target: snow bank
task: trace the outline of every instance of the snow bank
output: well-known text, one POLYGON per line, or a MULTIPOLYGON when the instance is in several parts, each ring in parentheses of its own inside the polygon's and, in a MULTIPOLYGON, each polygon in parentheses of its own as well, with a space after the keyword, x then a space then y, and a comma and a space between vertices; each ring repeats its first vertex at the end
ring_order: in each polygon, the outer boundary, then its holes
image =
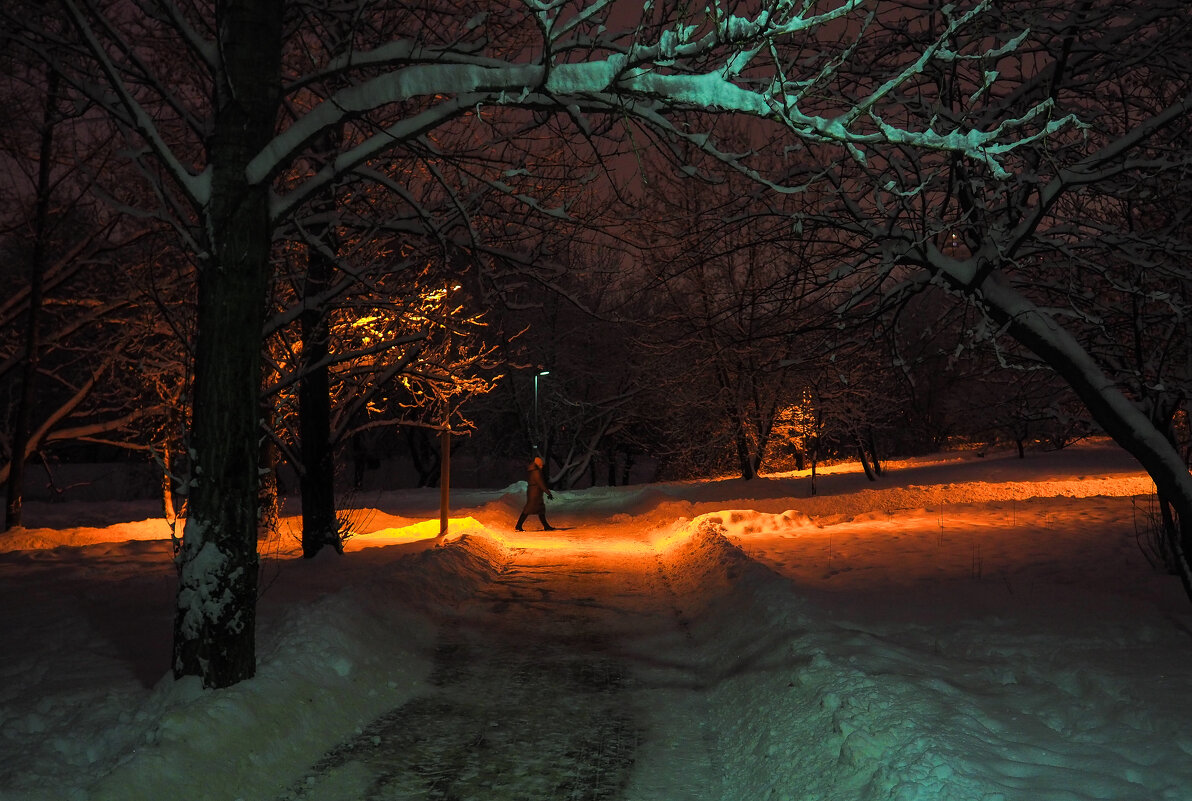
POLYGON ((43 550, 62 546, 78 547, 100 543, 141 540, 154 540, 169 539, 171 531, 164 519, 159 517, 132 522, 90 527, 86 526, 72 527, 66 530, 47 528, 14 528, 0 537, 0 552, 43 550))
MULTIPOLYGON (((186 798, 207 801, 252 801, 277 797, 289 781, 318 759, 327 749, 417 693, 429 672, 434 633, 427 611, 474 595, 508 557, 498 545, 479 538, 465 537, 443 547, 425 547, 396 557, 379 548, 342 557, 328 554, 312 560, 287 560, 264 593, 259 626, 257 676, 219 692, 203 690, 196 679, 165 677, 147 692, 124 685, 108 693, 94 709, 71 709, 69 697, 55 696, 52 707, 33 698, 9 699, 3 708, 7 772, 0 776, 0 787, 12 787, 15 795, 0 793, 6 801, 126 801, 130 799, 186 798), (307 597, 311 580, 344 588, 316 597, 307 597), (91 787, 84 779, 95 772, 103 777, 91 787), (74 725, 57 718, 70 713, 74 725)), ((75 703, 95 705, 84 683, 75 703)))
MULTIPOLYGON (((561 532, 512 534, 522 489, 453 491, 452 543, 437 540, 437 490, 384 492, 356 518, 362 524, 343 557, 288 558, 296 544, 291 530, 266 548, 258 622, 258 675, 216 693, 167 677, 175 575, 167 527, 138 504, 29 506, 28 519, 40 526, 0 537, 0 639, 10 646, 0 667, 0 793, 2 801, 268 801, 292 790, 319 757, 387 711, 424 691, 440 618, 463 607, 482 621, 494 577, 518 576, 526 565, 634 595, 659 615, 623 617, 625 656, 648 677, 633 692, 655 725, 635 767, 635 801, 715 798, 722 801, 1187 801, 1192 783, 1192 660, 1188 659, 1192 614, 1175 578, 1155 572, 1139 551, 1135 527, 1152 487, 1129 457, 1102 442, 1021 459, 964 455, 894 464, 877 485, 843 465, 824 473, 812 498, 805 475, 560 492, 547 509, 561 532)), ((585 589, 578 597, 596 607, 611 599, 585 589)))
POLYGON ((1073 625, 1066 611, 1049 620, 978 618, 944 628, 917 623, 884 626, 840 619, 810 602, 792 581, 756 563, 742 566, 743 552, 725 539, 725 522, 739 530, 774 528, 775 518, 728 512, 702 518, 695 535, 673 552, 672 568, 689 571, 694 584, 715 576, 732 583, 732 592, 722 592, 693 620, 692 631, 702 651, 721 654, 709 705, 727 773, 725 801, 786 798, 792 801, 1069 801, 1112 798, 1116 801, 1187 800, 1187 787, 1179 778, 1192 748, 1181 709, 1192 708, 1192 690, 1167 676, 1183 671, 1162 624, 1148 624, 1155 611, 1131 605, 1121 614, 1073 625), (1153 665, 1154 680, 1141 684, 1132 675, 1139 664, 1153 665))

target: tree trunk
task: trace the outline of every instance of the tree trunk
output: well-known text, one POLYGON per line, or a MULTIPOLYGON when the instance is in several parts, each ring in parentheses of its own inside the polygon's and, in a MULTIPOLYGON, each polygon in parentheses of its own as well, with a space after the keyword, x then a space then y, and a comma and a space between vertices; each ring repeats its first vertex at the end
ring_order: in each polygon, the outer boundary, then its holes
MULTIPOLYGON (((334 443, 331 426, 331 394, 329 365, 330 335, 326 301, 322 299, 334 280, 339 250, 339 239, 335 226, 336 198, 333 186, 323 193, 312 203, 313 221, 307 228, 307 266, 303 296, 303 310, 300 316, 303 350, 303 367, 298 387, 300 444, 302 464, 301 475, 302 533, 303 557, 312 558, 326 545, 342 553, 343 546, 336 507, 335 488, 334 443)), ((324 165, 332 160, 342 141, 342 128, 336 125, 318 139, 316 159, 324 165)))
POLYGON ((752 458, 752 472, 755 477, 759 475, 770 442, 770 438, 773 430, 773 414, 765 418, 759 412, 754 425, 754 432, 757 439, 752 458))
POLYGON ((994 320, 1005 326, 1009 334, 1049 364, 1069 385, 1105 432, 1137 459, 1155 482, 1159 495, 1169 501, 1178 519, 1179 536, 1171 538, 1172 557, 1188 597, 1192 600, 1192 570, 1189 565, 1188 552, 1192 542, 1192 476, 1177 451, 1149 417, 1123 394, 1075 339, 1048 315, 994 277, 980 285, 980 301, 994 320))
POLYGON ((752 473, 755 477, 760 475, 760 471, 763 460, 763 453, 759 450, 752 455, 751 462, 752 473))
POLYGON ((206 688, 226 687, 255 675, 255 620, 258 577, 256 544, 259 441, 258 409, 260 357, 272 234, 268 186, 248 184, 245 167, 273 136, 279 100, 282 0, 222 0, 216 4, 216 26, 223 65, 216 79, 214 128, 210 142, 210 200, 205 212, 208 250, 199 265, 196 356, 191 437, 194 479, 190 508, 178 557, 179 583, 174 629, 174 676, 198 676, 206 688))
POLYGON ((168 442, 163 442, 161 449, 161 460, 162 476, 161 480, 162 510, 164 518, 173 530, 178 516, 175 505, 174 496, 174 479, 172 467, 172 457, 168 442))
POLYGON ((865 440, 875 475, 880 477, 883 473, 883 469, 880 461, 877 455, 876 444, 876 438, 874 434, 873 427, 868 426, 865 440))
POLYGON ((859 459, 866 477, 871 482, 876 482, 876 475, 869 461, 864 445, 858 437, 857 450, 859 459))
POLYGON ((810 482, 810 495, 814 497, 817 493, 816 483, 818 463, 819 449, 818 438, 812 438, 810 444, 809 451, 809 456, 811 465, 810 482))
POLYGON ((439 452, 434 446, 425 429, 413 427, 407 427, 406 432, 407 443, 413 465, 418 475, 418 488, 436 487, 439 479, 441 463, 441 457, 439 452))
MULTIPOLYGON (((1179 549, 1176 543, 1182 535, 1179 524, 1180 518, 1172 501, 1161 488, 1156 494, 1160 514, 1159 553, 1168 572, 1179 576, 1179 549)), ((1178 450, 1174 429, 1174 417, 1179 408, 1178 399, 1153 398, 1149 418, 1158 430, 1162 432, 1172 448, 1178 450)), ((1190 544, 1185 541, 1183 550, 1187 552, 1190 544)))
POLYGON ((746 436, 738 418, 735 427, 735 442, 739 467, 742 479, 748 481, 755 477, 753 462, 750 455, 746 436))
POLYGON ((350 440, 351 455, 353 467, 353 490, 359 490, 363 488, 365 474, 368 467, 368 463, 369 455, 362 441, 363 434, 357 433, 350 440))
POLYGON ((257 536, 258 542, 268 540, 276 536, 280 528, 280 514, 279 485, 277 468, 279 460, 278 448, 272 438, 265 438, 262 443, 261 450, 260 484, 258 490, 258 519, 257 536))
POLYGON ((24 346, 25 356, 14 423, 10 467, 6 484, 6 501, 5 532, 22 524, 22 505, 25 467, 29 445, 41 346, 39 324, 43 300, 43 280, 46 266, 49 234, 49 207, 52 189, 51 162, 60 79, 57 70, 48 70, 44 115, 40 134, 38 182, 35 202, 34 243, 30 266, 30 287, 24 346))
MULTIPOLYGON (((300 485, 302 514, 302 545, 304 558, 312 558, 326 545, 343 552, 335 503, 333 446, 331 440, 331 417, 330 380, 327 358, 329 354, 329 333, 325 312, 321 306, 308 305, 301 315, 304 366, 298 387, 300 440, 302 464, 300 485)), ((305 295, 308 304, 326 289, 333 277, 334 265, 329 256, 310 245, 305 295)))

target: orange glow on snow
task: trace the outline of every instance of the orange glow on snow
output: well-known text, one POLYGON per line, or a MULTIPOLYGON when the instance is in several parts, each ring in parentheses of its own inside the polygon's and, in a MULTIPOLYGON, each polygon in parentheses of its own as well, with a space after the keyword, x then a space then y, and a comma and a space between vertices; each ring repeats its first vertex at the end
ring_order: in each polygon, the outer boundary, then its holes
MULTIPOLYGON (((584 554, 613 559, 620 557, 644 557, 663 553, 687 540, 695 527, 682 525, 673 530, 646 532, 637 532, 621 527, 582 527, 545 531, 528 529, 522 532, 490 529, 473 517, 449 518, 448 534, 441 542, 450 542, 465 536, 482 537, 507 549, 554 552, 561 555, 584 554)), ((399 527, 389 527, 365 533, 354 533, 345 543, 345 551, 358 551, 366 548, 408 544, 436 540, 439 534, 438 518, 425 520, 399 527)))
POLYGON ((663 553, 689 538, 694 528, 681 526, 677 531, 657 532, 641 532, 634 536, 625 536, 626 531, 619 527, 607 527, 595 528, 583 526, 572 530, 541 531, 537 530, 515 531, 485 531, 482 535, 508 549, 520 549, 556 552, 562 554, 584 554, 613 559, 620 557, 644 557, 663 553))
MULTIPOLYGON (((407 544, 436 538, 439 534, 440 520, 436 519, 425 520, 401 527, 380 529, 366 533, 354 533, 346 541, 344 547, 345 551, 357 551, 365 548, 407 544)), ((470 517, 448 518, 448 541, 467 534, 484 534, 486 529, 474 518, 470 517)))
POLYGON ((652 549, 659 554, 664 553, 684 543, 689 540, 697 529, 694 521, 692 524, 677 527, 674 531, 656 536, 652 542, 652 549))
POLYGON ((577 531, 573 535, 565 531, 527 531, 521 532, 488 532, 486 536, 507 548, 561 552, 597 552, 607 555, 615 554, 641 556, 650 552, 648 545, 640 540, 606 536, 593 536, 592 532, 577 531))

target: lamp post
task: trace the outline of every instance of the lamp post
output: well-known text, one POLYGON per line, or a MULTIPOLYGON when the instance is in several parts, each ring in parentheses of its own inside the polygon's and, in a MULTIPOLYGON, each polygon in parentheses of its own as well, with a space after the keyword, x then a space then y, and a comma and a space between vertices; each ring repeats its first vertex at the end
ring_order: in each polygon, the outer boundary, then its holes
POLYGON ((441 453, 440 476, 440 525, 439 538, 444 538, 448 534, 449 518, 450 468, 451 432, 449 417, 440 431, 440 447, 441 453))
POLYGON ((532 445, 536 452, 538 449, 538 441, 540 433, 539 420, 539 378, 550 374, 550 370, 542 370, 534 375, 534 386, 533 441, 532 445))

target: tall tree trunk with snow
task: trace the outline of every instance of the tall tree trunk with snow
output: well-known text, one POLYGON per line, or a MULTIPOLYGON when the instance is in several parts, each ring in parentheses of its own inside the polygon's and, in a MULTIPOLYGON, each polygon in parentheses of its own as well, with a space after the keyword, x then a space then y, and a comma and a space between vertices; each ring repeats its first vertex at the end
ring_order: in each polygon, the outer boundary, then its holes
POLYGON ((54 125, 59 92, 60 75, 51 67, 48 71, 44 113, 40 135, 38 177, 36 195, 34 245, 30 265, 30 287, 24 346, 25 356, 13 429, 11 464, 6 485, 6 501, 5 532, 22 524, 22 510, 24 471, 32 428, 32 419, 41 347, 39 324, 43 297, 43 279, 46 267, 49 232, 49 211, 52 189, 50 166, 54 140, 54 125))
POLYGON ((192 441, 194 477, 189 514, 178 559, 180 577, 174 631, 174 676, 199 676, 206 687, 225 687, 255 674, 255 610, 258 578, 256 542, 259 445, 258 405, 260 358, 272 235, 268 183, 249 184, 245 167, 273 135, 278 107, 282 0, 223 0, 216 3, 216 20, 223 65, 216 82, 214 128, 210 146, 211 188, 206 214, 209 251, 200 264, 192 441))

